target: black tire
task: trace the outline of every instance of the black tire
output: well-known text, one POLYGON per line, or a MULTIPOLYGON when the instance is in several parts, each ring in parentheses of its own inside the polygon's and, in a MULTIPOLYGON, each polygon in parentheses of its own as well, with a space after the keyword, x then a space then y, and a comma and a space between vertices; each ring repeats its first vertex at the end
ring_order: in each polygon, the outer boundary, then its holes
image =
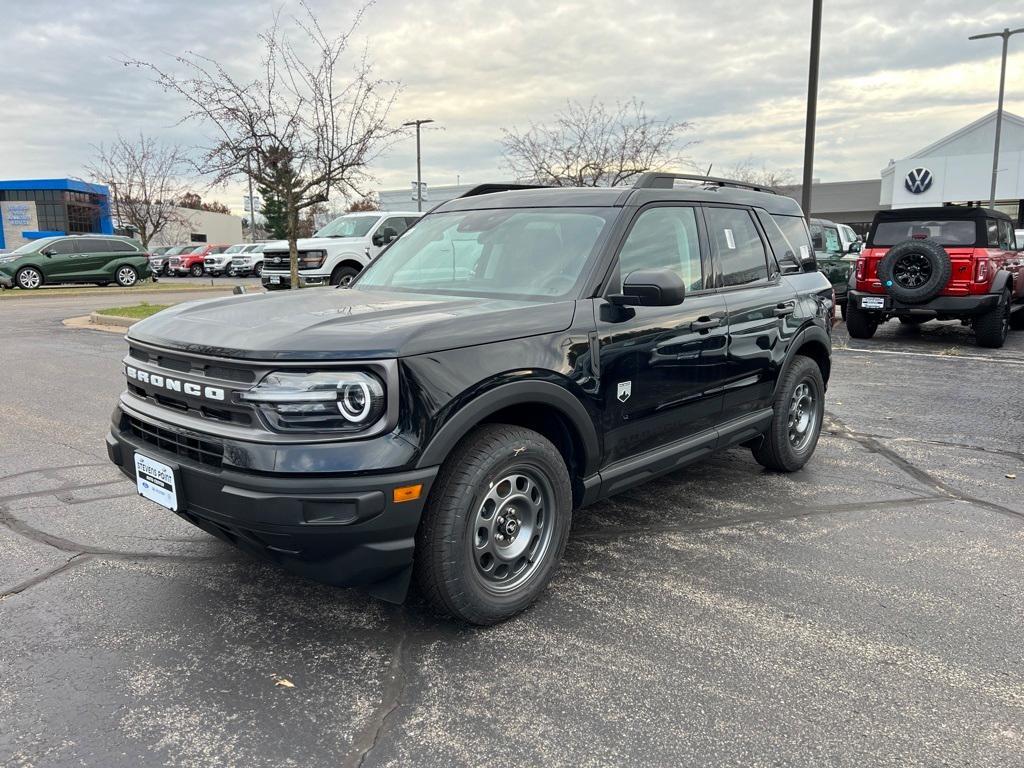
POLYGON ((866 312, 855 305, 848 302, 848 306, 845 315, 845 319, 848 333, 852 338, 861 339, 869 339, 874 335, 878 327, 879 322, 877 318, 866 312))
POLYGON ((566 463, 554 445, 539 433, 517 426, 488 423, 469 433, 446 460, 430 493, 417 536, 413 576, 420 591, 436 609, 470 624, 489 625, 504 621, 529 607, 545 589, 559 563, 571 528, 572 494, 566 463), (540 498, 539 511, 528 512, 534 489, 540 498), (501 539, 513 519, 518 522, 510 539, 501 539), (514 558, 510 567, 505 556, 514 558))
POLYGON ((952 273, 952 265, 948 254, 942 246, 932 239, 904 241, 893 246, 878 264, 877 274, 887 293, 897 300, 909 304, 923 303, 937 296, 947 284, 952 273))
POLYGON ((793 472, 803 467, 813 454, 819 437, 824 415, 824 397, 825 389, 821 371, 815 361, 805 356, 796 355, 778 385, 773 404, 774 413, 770 427, 759 442, 752 449, 755 460, 768 469, 785 472, 793 472))
POLYGON ((1004 289, 997 306, 988 312, 976 318, 973 323, 976 339, 979 346, 987 348, 1001 348, 1005 342, 1009 329, 1011 315, 1010 310, 1011 295, 1009 289, 1004 289))
POLYGON ((260 263, 255 264, 252 270, 252 274, 257 278, 261 277, 263 269, 263 265, 261 261, 260 263))
POLYGON ((166 277, 171 277, 173 273, 172 273, 169 263, 163 267, 162 271, 162 275, 166 277))
POLYGON ((333 270, 330 279, 331 286, 347 285, 359 274, 360 270, 350 266, 340 265, 333 270))
POLYGON ((918 316, 899 316, 899 321, 902 325, 909 326, 919 326, 927 322, 929 318, 918 316))
POLYGON ((95 284, 99 287, 107 287, 112 284, 111 283, 107 281, 103 281, 105 282, 100 282, 95 284))
POLYGON ((1022 307, 1016 311, 1011 313, 1009 325, 1011 330, 1024 330, 1024 307, 1022 307))
POLYGON ((191 266, 189 270, 189 274, 194 277, 202 277, 204 273, 204 265, 197 263, 191 266))
POLYGON ((15 274, 15 284, 20 288, 27 290, 32 290, 37 289, 44 284, 44 278, 40 270, 33 267, 24 267, 15 274))
POLYGON ((115 275, 116 283, 121 287, 131 287, 137 284, 139 277, 138 271, 133 267, 129 265, 123 265, 117 268, 115 275))

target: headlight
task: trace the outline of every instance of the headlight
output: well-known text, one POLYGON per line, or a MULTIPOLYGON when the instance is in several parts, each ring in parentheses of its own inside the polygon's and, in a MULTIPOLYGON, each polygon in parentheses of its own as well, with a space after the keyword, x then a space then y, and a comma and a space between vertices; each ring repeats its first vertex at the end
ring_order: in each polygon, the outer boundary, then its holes
POLYGON ((299 254, 298 265, 301 268, 319 268, 324 262, 326 255, 326 251, 309 251, 299 254))
POLYGON ((256 403, 272 428, 282 431, 321 431, 360 432, 376 424, 383 416, 386 409, 385 389, 383 383, 373 375, 357 371, 339 371, 308 373, 275 372, 268 374, 256 387, 240 394, 241 400, 256 403))
POLYGON ((18 257, 14 255, 0 255, 0 263, 8 263, 15 260, 18 257))

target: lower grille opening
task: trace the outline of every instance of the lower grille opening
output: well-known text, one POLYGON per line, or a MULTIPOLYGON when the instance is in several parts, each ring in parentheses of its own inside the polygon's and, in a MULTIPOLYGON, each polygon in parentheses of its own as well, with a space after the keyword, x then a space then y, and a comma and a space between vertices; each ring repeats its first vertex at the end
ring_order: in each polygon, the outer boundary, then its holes
POLYGON ((143 441, 163 451, 216 468, 222 467, 224 449, 222 444, 215 441, 196 438, 147 423, 125 414, 122 421, 122 430, 126 431, 143 441))

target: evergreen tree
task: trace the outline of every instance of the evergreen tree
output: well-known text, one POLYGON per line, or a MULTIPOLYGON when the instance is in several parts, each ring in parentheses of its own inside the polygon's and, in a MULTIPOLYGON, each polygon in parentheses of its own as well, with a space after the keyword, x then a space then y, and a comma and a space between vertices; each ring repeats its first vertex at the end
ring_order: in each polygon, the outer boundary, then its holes
POLYGON ((263 202, 261 212, 265 219, 264 227, 274 239, 287 239, 287 214, 285 204, 274 193, 271 189, 261 186, 258 190, 263 202))

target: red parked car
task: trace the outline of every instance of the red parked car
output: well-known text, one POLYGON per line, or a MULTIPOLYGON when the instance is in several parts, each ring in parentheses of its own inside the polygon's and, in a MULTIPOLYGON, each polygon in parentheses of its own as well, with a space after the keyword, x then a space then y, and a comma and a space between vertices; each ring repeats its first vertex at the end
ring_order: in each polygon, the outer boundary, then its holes
POLYGON ((225 244, 209 244, 199 243, 191 250, 170 258, 167 268, 168 272, 179 276, 190 275, 198 278, 204 274, 206 256, 223 252, 230 246, 225 244))
POLYGON ((864 248, 857 260, 846 313, 847 330, 852 338, 871 338, 880 323, 896 316, 903 324, 918 324, 931 319, 957 319, 973 328, 979 346, 1001 348, 1010 328, 1024 330, 1024 256, 1018 248, 1012 221, 1006 214, 986 208, 949 206, 934 208, 911 208, 877 212, 864 248))

